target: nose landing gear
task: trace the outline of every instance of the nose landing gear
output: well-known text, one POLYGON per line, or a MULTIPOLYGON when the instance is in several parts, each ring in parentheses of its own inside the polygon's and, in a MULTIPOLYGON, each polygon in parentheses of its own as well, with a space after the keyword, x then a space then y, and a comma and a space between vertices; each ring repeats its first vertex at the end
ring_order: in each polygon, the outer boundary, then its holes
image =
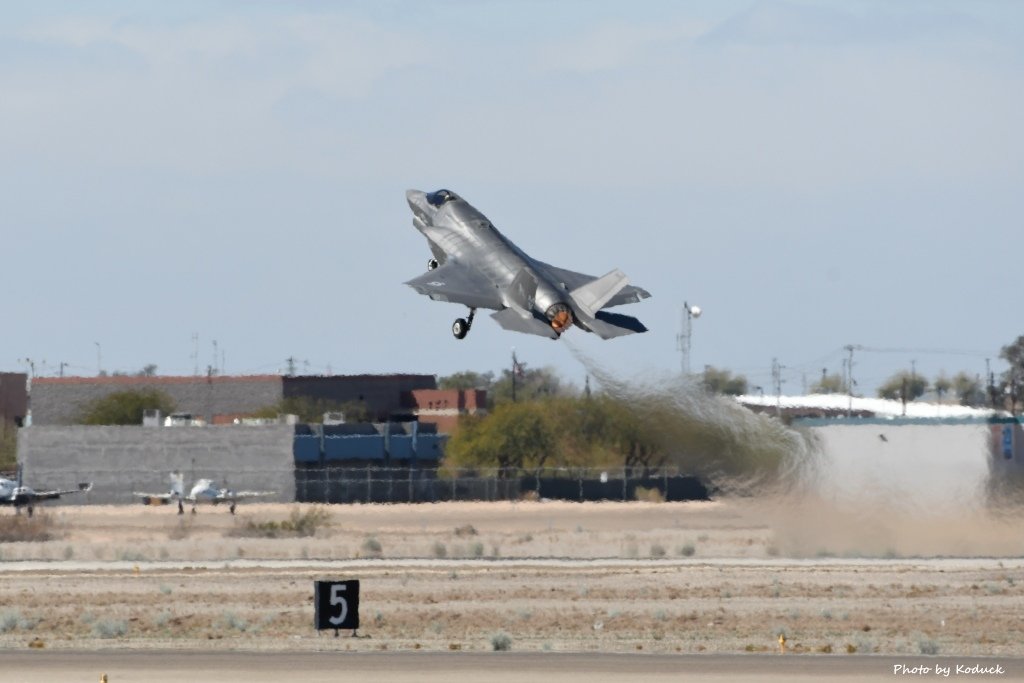
POLYGON ((467 319, 459 318, 455 320, 452 326, 452 332, 455 338, 460 340, 466 337, 472 325, 475 314, 475 308, 471 308, 467 319))

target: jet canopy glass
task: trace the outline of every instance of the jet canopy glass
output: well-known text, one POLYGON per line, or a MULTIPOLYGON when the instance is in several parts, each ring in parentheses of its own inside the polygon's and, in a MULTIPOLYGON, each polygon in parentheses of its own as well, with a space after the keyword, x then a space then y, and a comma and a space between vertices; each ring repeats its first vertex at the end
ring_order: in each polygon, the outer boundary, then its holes
POLYGON ((448 202, 457 199, 457 196, 452 192, 446 189, 441 189, 426 195, 427 202, 435 207, 439 207, 448 202))

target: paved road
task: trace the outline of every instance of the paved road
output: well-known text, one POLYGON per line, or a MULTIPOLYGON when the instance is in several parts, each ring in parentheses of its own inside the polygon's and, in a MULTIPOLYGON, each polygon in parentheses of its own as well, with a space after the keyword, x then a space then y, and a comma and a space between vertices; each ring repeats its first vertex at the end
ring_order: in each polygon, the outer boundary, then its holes
POLYGON ((97 682, 105 672, 110 683, 206 681, 225 683, 364 681, 463 683, 482 681, 497 683, 552 681, 575 683, 621 683, 625 681, 807 681, 882 681, 944 678, 936 666, 950 667, 949 680, 1024 680, 1024 658, 847 656, 837 655, 796 656, 762 655, 671 655, 555 653, 442 653, 246 652, 105 650, 84 652, 35 650, 0 651, 0 682, 97 682), (981 667, 975 674, 969 667, 981 667))

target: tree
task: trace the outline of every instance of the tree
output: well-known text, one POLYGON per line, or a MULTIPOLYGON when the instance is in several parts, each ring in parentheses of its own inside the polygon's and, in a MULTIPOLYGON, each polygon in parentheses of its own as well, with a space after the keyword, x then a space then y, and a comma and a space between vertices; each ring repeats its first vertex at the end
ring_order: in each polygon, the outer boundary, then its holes
POLYGON ((16 461, 18 428, 4 420, 0 420, 0 471, 14 469, 16 466, 16 461))
POLYGON ((928 387, 928 381, 923 376, 906 371, 900 371, 892 376, 882 385, 878 389, 878 396, 886 399, 910 401, 917 399, 924 394, 928 387))
POLYGON ((718 369, 711 366, 706 366, 702 376, 702 383, 706 390, 712 393, 731 395, 742 395, 747 393, 748 387, 747 379, 741 375, 733 376, 731 371, 724 369, 718 369))
POLYGON ((494 383, 494 374, 491 372, 480 373, 473 371, 462 371, 438 378, 438 388, 445 390, 471 390, 476 389, 489 390, 494 383))
POLYGON ((952 378, 952 389, 960 404, 966 406, 979 407, 985 405, 987 399, 980 380, 976 377, 971 377, 965 372, 961 371, 952 378))
POLYGON ((1009 367, 1002 375, 1003 394, 1009 399, 1008 404, 1009 409, 1012 413, 1016 413, 1016 406, 1020 398, 1021 393, 1024 388, 1024 335, 1018 337, 1015 341, 1001 349, 1000 357, 1008 363, 1009 367))
POLYGON ((942 402, 943 398, 953 387, 953 382, 943 373, 941 373, 935 380, 932 385, 936 393, 939 402, 942 402))
POLYGON ((460 428, 446 445, 446 465, 457 467, 499 467, 506 471, 518 469, 534 469, 542 467, 554 453, 556 441, 548 416, 545 402, 534 401, 500 403, 490 414, 483 417, 469 416, 460 422, 460 428))
POLYGON ((847 384, 842 376, 839 373, 827 374, 823 371, 822 377, 817 381, 811 385, 810 390, 811 394, 844 394, 848 393, 848 389, 847 384))
POLYGON ((513 400, 513 381, 515 386, 515 399, 519 401, 564 396, 569 393, 553 369, 549 368, 530 369, 525 363, 519 363, 515 375, 511 369, 504 369, 498 379, 493 382, 489 391, 488 398, 489 407, 513 400))
POLYGON ((114 392, 90 402, 84 407, 78 420, 81 424, 94 425, 141 425, 144 411, 148 409, 155 409, 166 415, 175 411, 175 405, 172 399, 165 393, 155 389, 141 389, 114 392))

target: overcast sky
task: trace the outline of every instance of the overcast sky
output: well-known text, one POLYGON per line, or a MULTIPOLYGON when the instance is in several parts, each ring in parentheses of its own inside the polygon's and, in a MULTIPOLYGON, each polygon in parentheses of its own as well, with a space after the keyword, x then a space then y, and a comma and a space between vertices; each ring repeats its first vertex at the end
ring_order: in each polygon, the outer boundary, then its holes
POLYGON ((999 348, 1024 333, 1021 293, 1024 191, 1024 4, 1013 2, 802 2, 374 1, 361 2, 57 2, 0 4, 0 278, 5 296, 0 370, 23 372, 30 357, 38 374, 96 374, 97 370, 133 372, 153 362, 161 374, 188 374, 215 364, 230 374, 278 372, 292 356, 300 373, 499 371, 513 350, 531 366, 550 366, 578 385, 585 375, 574 349, 622 376, 679 373, 677 342, 684 300, 705 310, 693 323, 691 367, 728 367, 769 391, 772 358, 786 366, 784 392, 798 392, 825 369, 840 373, 844 344, 864 345, 855 355, 855 376, 865 392, 913 361, 922 373, 1000 370, 999 348), (651 332, 606 342, 575 329, 558 342, 504 331, 483 315, 461 343, 451 337, 450 323, 466 309, 428 300, 401 283, 423 272, 429 253, 403 198, 406 188, 458 191, 530 255, 557 265, 598 276, 617 266, 654 297, 618 311, 640 317, 651 332))

